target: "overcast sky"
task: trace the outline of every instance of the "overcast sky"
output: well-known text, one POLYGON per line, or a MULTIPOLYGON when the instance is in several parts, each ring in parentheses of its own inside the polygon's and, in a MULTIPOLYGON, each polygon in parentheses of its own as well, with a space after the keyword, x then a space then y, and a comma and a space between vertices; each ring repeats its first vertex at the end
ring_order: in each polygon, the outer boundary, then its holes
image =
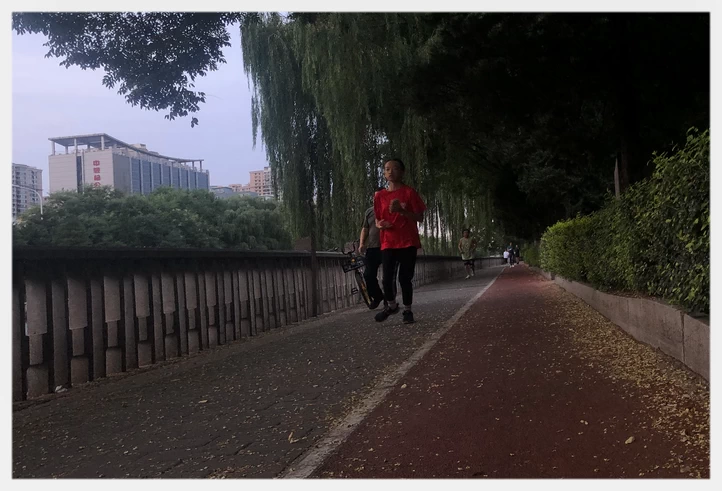
MULTIPOLYGON (((204 159, 204 169, 209 169, 211 186, 249 182, 249 171, 267 166, 265 152, 260 142, 254 151, 252 144, 250 108, 250 93, 243 69, 239 29, 235 25, 231 29, 232 46, 223 51, 227 63, 196 82, 197 89, 206 92, 208 98, 197 115, 200 125, 190 128, 190 117, 169 121, 164 118, 164 112, 152 112, 128 105, 124 97, 102 85, 103 71, 84 71, 76 67, 66 68, 59 66, 60 58, 44 58, 47 48, 43 47, 44 35, 12 35, 12 158, 14 163, 29 165, 43 169, 43 188, 46 195, 48 188, 48 156, 50 152, 50 137, 95 133, 106 133, 126 143, 145 143, 149 149, 171 157, 204 159)), ((57 146, 57 151, 64 151, 63 147, 57 146)))

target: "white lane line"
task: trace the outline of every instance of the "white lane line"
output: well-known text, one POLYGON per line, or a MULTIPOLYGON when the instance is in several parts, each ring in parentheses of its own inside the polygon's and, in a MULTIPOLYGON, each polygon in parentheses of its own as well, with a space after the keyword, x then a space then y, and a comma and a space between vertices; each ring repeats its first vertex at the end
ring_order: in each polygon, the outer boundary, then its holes
POLYGON ((366 398, 340 423, 329 431, 323 439, 299 458, 298 463, 292 465, 277 477, 282 478, 295 478, 300 479, 309 477, 323 463, 325 459, 341 445, 370 412, 380 403, 398 382, 439 340, 472 306, 491 286, 503 270, 502 268, 483 289, 470 300, 453 316, 444 323, 443 327, 435 332, 426 343, 419 348, 413 355, 393 371, 382 378, 371 391, 370 395, 366 398))

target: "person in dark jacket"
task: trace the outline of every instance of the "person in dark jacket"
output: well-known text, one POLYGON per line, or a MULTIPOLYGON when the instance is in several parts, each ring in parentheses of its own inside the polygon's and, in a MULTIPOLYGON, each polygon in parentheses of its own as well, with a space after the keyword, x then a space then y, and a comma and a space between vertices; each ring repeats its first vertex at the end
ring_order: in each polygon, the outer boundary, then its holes
MULTIPOLYGON (((359 252, 365 255, 365 264, 364 276, 369 295, 371 299, 370 309, 376 309, 380 303, 384 301, 384 295, 378 282, 377 275, 382 262, 381 246, 380 239, 379 230, 376 226, 376 219, 373 205, 365 211, 360 235, 359 246, 359 252)), ((376 192, 386 189, 381 187, 376 192)))

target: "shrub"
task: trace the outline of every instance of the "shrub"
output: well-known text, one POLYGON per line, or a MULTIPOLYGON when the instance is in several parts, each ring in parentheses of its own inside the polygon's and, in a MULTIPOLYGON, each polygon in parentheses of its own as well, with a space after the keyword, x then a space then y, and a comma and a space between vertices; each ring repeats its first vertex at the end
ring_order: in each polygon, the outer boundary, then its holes
POLYGON ((686 146, 682 149, 674 149, 672 155, 654 155, 655 172, 650 179, 642 181, 629 188, 619 199, 610 199, 602 209, 590 215, 562 221, 548 228, 542 236, 539 255, 542 268, 571 280, 588 282, 599 288, 642 292, 661 297, 694 312, 709 312, 709 194, 710 176, 709 153, 709 130, 701 133, 693 129, 688 132, 686 146))
POLYGON ((537 243, 529 243, 531 244, 526 244, 522 247, 520 252, 523 259, 525 263, 531 266, 536 267, 541 267, 539 246, 537 243))
POLYGON ((649 198, 649 207, 642 212, 641 232, 647 244, 647 259, 644 270, 640 272, 650 294, 661 296, 692 310, 709 311, 710 262, 709 235, 710 217, 709 213, 710 191, 709 129, 700 135, 695 131, 688 132, 686 146, 670 155, 654 155, 655 171, 651 181, 653 185, 649 198))
POLYGON ((284 229, 282 216, 275 203, 252 198, 238 197, 222 200, 206 190, 187 191, 160 187, 148 195, 125 195, 108 187, 85 189, 83 193, 69 192, 54 193, 47 199, 42 217, 37 207, 27 211, 13 228, 13 243, 19 246, 140 247, 251 249, 260 250, 290 248, 290 234, 284 229))
POLYGON ((577 218, 561 221, 547 229, 542 238, 540 246, 540 252, 541 264, 543 268, 570 279, 575 278, 584 281, 588 275, 584 259, 586 255, 584 250, 588 247, 589 237, 593 222, 593 216, 578 216, 577 218))

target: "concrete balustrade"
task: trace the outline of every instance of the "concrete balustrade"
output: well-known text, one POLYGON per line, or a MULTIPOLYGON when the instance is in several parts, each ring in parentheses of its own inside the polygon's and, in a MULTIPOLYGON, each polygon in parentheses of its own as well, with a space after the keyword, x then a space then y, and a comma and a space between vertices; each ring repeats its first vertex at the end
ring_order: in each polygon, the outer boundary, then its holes
MULTIPOLYGON (((38 397, 55 391, 60 386, 67 388, 251 337, 267 331, 306 320, 313 315, 312 290, 316 290, 318 315, 361 303, 359 293, 350 293, 355 286, 354 274, 342 272, 341 264, 347 257, 336 253, 317 253, 317 285, 311 284, 311 254, 299 252, 240 252, 209 250, 58 249, 24 247, 13 250, 12 335, 13 351, 13 400, 21 400, 38 397)), ((463 264, 458 257, 428 256, 419 254, 414 282, 414 287, 465 274, 463 264)), ((479 268, 503 265, 503 258, 484 258, 476 260, 479 268)))

